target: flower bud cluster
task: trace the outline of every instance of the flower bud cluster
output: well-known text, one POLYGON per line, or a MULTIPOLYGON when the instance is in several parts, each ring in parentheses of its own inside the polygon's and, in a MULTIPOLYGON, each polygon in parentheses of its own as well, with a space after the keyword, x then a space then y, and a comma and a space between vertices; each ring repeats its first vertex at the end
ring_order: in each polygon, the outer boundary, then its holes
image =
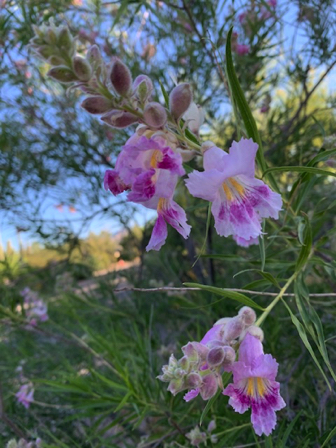
POLYGON ((246 333, 250 333, 261 340, 263 339, 263 334, 261 329, 255 326, 256 316, 254 310, 248 307, 242 307, 239 312, 238 315, 232 318, 223 318, 216 322, 214 326, 209 330, 200 342, 193 341, 182 347, 183 357, 177 360, 172 353, 170 357, 169 364, 162 367, 163 374, 157 377, 162 381, 169 383, 168 390, 174 395, 184 390, 190 390, 183 398, 188 402, 200 394, 203 400, 207 400, 216 394, 218 388, 222 388, 221 374, 225 371, 230 371, 233 364, 236 358, 236 354, 235 350, 239 342, 245 337, 246 333))
POLYGON ((23 306, 28 321, 30 326, 36 326, 38 322, 44 322, 49 319, 48 314, 47 306, 43 300, 39 297, 37 293, 33 291, 26 287, 20 293, 23 299, 23 306))

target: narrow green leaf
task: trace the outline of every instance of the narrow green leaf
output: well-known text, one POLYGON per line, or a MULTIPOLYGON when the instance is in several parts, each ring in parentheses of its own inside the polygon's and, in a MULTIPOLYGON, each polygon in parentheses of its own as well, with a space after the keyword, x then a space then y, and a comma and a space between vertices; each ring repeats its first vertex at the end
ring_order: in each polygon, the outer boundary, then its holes
POLYGON ((336 436, 336 425, 329 434, 321 446, 321 448, 324 448, 329 441, 335 436, 336 436))
POLYGON ((290 315, 291 319, 297 330, 302 341, 309 352, 316 365, 320 371, 328 386, 331 391, 331 386, 318 360, 317 359, 313 349, 307 337, 306 332, 302 324, 292 312, 287 304, 284 299, 281 299, 286 307, 290 315))
POLYGON ((336 172, 334 172, 326 170, 313 167, 305 166, 285 166, 283 167, 274 167, 266 169, 264 173, 263 172, 263 177, 268 174, 272 172, 292 172, 309 173, 319 175, 336 177, 336 172))
POLYGON ((302 411, 300 411, 291 422, 288 426, 282 438, 278 442, 276 445, 276 448, 286 448, 287 441, 289 436, 292 431, 295 424, 301 415, 302 413, 302 411))
POLYGON ((257 156, 258 163, 263 172, 267 169, 263 154, 262 144, 256 123, 244 95, 234 68, 231 50, 231 41, 233 26, 228 33, 226 45, 226 69, 231 92, 232 92, 233 98, 236 102, 238 109, 241 115, 246 129, 247 135, 253 139, 259 145, 257 156))
POLYGON ((209 292, 234 300, 243 304, 260 310, 264 310, 264 308, 263 308, 257 304, 251 299, 243 294, 228 289, 224 289, 211 286, 194 283, 184 283, 185 286, 190 287, 196 287, 209 292))
POLYGON ((307 261, 311 251, 312 245, 312 233, 311 229, 310 222, 307 215, 303 213, 301 214, 303 215, 305 222, 305 229, 303 241, 304 242, 304 246, 302 246, 296 265, 296 271, 300 270, 304 265, 307 261))
POLYGON ((165 103, 167 108, 169 108, 169 96, 166 90, 165 89, 165 88, 161 81, 159 79, 159 82, 161 89, 164 99, 165 103))
POLYGON ((128 6, 129 2, 129 0, 125 0, 123 1, 122 1, 118 9, 110 31, 110 33, 113 29, 118 23, 125 12, 128 6))
POLYGON ((206 230, 203 244, 199 253, 199 254, 196 259, 192 266, 193 268, 199 259, 203 254, 205 250, 208 237, 208 233, 210 225, 211 219, 211 203, 209 203, 208 208, 207 218, 206 225, 206 230))

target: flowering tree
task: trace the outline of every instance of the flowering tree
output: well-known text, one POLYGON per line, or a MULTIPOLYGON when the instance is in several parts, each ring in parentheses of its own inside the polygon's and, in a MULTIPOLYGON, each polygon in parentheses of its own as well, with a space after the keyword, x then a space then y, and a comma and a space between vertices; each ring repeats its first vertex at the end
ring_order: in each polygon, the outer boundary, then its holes
MULTIPOLYGON (((277 378, 278 364, 272 355, 264 354, 263 341, 275 337, 270 318, 280 334, 280 315, 297 346, 306 348, 329 394, 336 379, 321 320, 310 299, 310 291, 323 281, 334 282, 333 261, 331 257, 333 204, 326 192, 334 183, 335 173, 329 163, 336 150, 322 146, 319 150, 306 152, 295 165, 291 164, 291 150, 296 156, 297 147, 288 151, 288 157, 280 155, 274 165, 274 154, 281 149, 283 138, 290 147, 294 134, 304 128, 310 119, 325 132, 314 111, 308 110, 308 101, 334 64, 329 66, 313 87, 307 87, 307 73, 303 85, 303 94, 293 115, 274 134, 262 139, 250 105, 254 96, 263 91, 263 77, 258 77, 268 62, 267 57, 255 58, 246 75, 242 69, 244 58, 258 51, 256 40, 267 38, 269 44, 277 24, 277 3, 272 1, 248 5, 237 15, 233 10, 227 21, 237 17, 240 34, 229 28, 225 40, 225 62, 221 63, 220 42, 206 42, 187 3, 181 7, 189 20, 182 25, 198 37, 205 50, 207 60, 218 73, 221 91, 231 101, 234 118, 230 124, 233 130, 224 137, 215 136, 210 129, 200 132, 205 118, 219 107, 218 97, 208 108, 198 104, 203 93, 193 82, 178 82, 170 89, 161 82, 159 94, 155 95, 155 79, 143 73, 133 73, 121 55, 106 62, 97 44, 91 45, 85 54, 77 54, 77 40, 66 25, 56 26, 53 21, 34 28, 35 34, 28 47, 48 66, 47 76, 65 86, 70 96, 75 91, 86 95, 80 106, 87 112, 98 117, 113 130, 133 129, 123 144, 114 164, 105 171, 104 188, 114 195, 127 194, 126 201, 154 211, 156 220, 145 251, 164 251, 170 225, 186 241, 197 227, 198 209, 207 212, 204 243, 198 255, 223 261, 230 260, 227 246, 244 256, 231 258, 244 263, 239 273, 233 266, 234 275, 254 272, 258 277, 247 284, 229 286, 223 281, 201 281, 203 273, 194 275, 200 283, 186 282, 184 288, 140 288, 139 292, 171 291, 178 294, 193 291, 206 292, 206 306, 212 293, 244 305, 233 318, 232 307, 224 318, 213 303, 215 324, 206 332, 210 322, 199 321, 199 342, 194 340, 195 330, 184 334, 182 357, 177 360, 173 353, 157 379, 169 383, 168 392, 174 395, 184 391, 184 402, 166 401, 163 407, 157 397, 163 395, 161 383, 156 382, 151 350, 153 311, 150 315, 148 344, 135 325, 135 345, 128 349, 130 334, 120 331, 118 338, 105 339, 98 328, 94 333, 80 320, 86 336, 92 344, 70 331, 64 331, 68 337, 107 368, 113 379, 97 371, 98 364, 82 373, 88 379, 67 378, 65 384, 52 380, 44 380, 45 386, 75 394, 87 394, 101 417, 105 399, 109 404, 115 399, 103 394, 105 386, 122 394, 111 422, 106 422, 104 429, 117 425, 120 410, 121 434, 130 420, 134 429, 144 422, 148 427, 137 446, 157 446, 164 441, 174 444, 189 443, 194 446, 209 442, 221 446, 230 430, 220 419, 219 402, 230 405, 239 414, 244 414, 250 407, 252 428, 257 436, 269 436, 276 427, 276 412, 285 408, 289 397, 282 398, 277 378), (221 251, 205 253, 213 226, 221 243, 221 251), (251 246, 259 246, 259 256, 246 260, 251 246), (202 411, 193 405, 200 398, 208 402, 202 411), (212 418, 205 431, 201 426, 211 410, 212 418), (148 376, 152 378, 149 392, 142 382, 148 376), (152 415, 163 428, 153 429, 152 415), (191 414, 185 427, 183 423, 188 411, 190 405, 191 414), (138 356, 146 360, 143 364, 135 361, 138 356), (133 369, 136 380, 128 378, 133 369), (162 420, 168 418, 168 429, 162 420), (315 204, 310 195, 319 199, 315 204), (107 352, 109 360, 100 352, 107 352)), ((20 325, 29 323, 29 330, 49 334, 41 325, 49 318, 43 301, 34 315, 30 307, 26 317, 18 317, 12 310, 6 314, 20 325), (41 322, 29 320, 36 315, 41 322)), ((32 383, 25 382, 17 393, 17 400, 27 408, 35 401, 32 383)), ((307 435, 303 447, 314 440, 326 447, 336 431, 323 432, 321 424, 318 436, 307 435)), ((311 57, 317 57, 319 44, 324 58, 328 48, 327 41, 316 33, 311 57)), ((279 429, 277 444, 284 446, 300 414, 285 430, 279 429)), ((262 93, 261 114, 270 114, 271 95, 262 93)), ((309 21, 310 7, 300 4, 300 20, 309 21)), ((128 319, 133 310, 130 305, 116 312, 128 319)), ((186 318, 183 311, 172 328, 182 327, 186 318)), ((101 305, 89 300, 83 303, 98 310, 101 305)), ((160 317, 157 323, 157 331, 164 327, 160 317)), ((115 18, 120 19, 125 2, 115 18)), ((244 420, 242 427, 250 426, 248 419, 244 420)), ((306 146, 295 140, 300 150, 306 146)), ((281 330, 281 338, 286 339, 286 331, 281 330)), ((283 119, 280 106, 276 112, 283 119)), ((223 40, 224 23, 220 33, 223 40)), ((268 122, 271 133, 273 121, 268 122)), ((272 353, 275 344, 269 343, 272 353)))

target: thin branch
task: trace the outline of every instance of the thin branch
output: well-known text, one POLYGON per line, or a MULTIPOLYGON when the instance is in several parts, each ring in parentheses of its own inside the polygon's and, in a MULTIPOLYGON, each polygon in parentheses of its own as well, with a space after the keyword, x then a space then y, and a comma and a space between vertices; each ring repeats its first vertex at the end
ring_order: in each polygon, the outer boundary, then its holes
MULTIPOLYGON (((167 287, 147 288, 126 287, 122 288, 113 290, 114 293, 129 291, 144 292, 165 292, 174 291, 178 292, 193 291, 202 291, 202 288, 194 287, 167 287)), ((279 293, 266 292, 262 292, 258 291, 235 288, 219 288, 223 291, 230 291, 243 293, 248 294, 253 294, 263 296, 267 296, 276 297, 279 293)), ((309 297, 336 297, 336 293, 311 293, 309 297)), ((296 297, 294 293, 286 293, 282 296, 292 297, 296 297)))

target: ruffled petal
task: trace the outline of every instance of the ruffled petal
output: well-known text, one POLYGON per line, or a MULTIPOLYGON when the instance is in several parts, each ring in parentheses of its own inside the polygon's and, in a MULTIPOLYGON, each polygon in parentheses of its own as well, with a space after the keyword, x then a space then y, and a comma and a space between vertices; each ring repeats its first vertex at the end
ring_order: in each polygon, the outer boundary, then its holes
POLYGON ((213 202, 218 194, 218 189, 221 188, 221 185, 224 179, 223 174, 216 170, 213 169, 208 171, 200 172, 196 170, 189 174, 189 176, 185 182, 188 189, 191 195, 205 200, 213 202))
POLYGON ((226 163, 225 172, 229 178, 237 175, 245 175, 248 177, 254 178, 255 174, 255 159, 258 148, 258 146, 252 139, 248 139, 242 138, 239 142, 233 141, 231 148, 229 150, 229 157, 225 161, 226 163))
POLYGON ((151 169, 139 175, 134 182, 132 186, 132 191, 128 194, 127 199, 134 202, 143 202, 153 197, 156 191, 155 178, 154 180, 155 170, 151 169))
POLYGON ((192 389, 184 395, 183 399, 187 402, 188 402, 195 398, 199 395, 200 391, 200 389, 192 389))
MULTIPOLYGON (((223 150, 217 147, 213 143, 213 146, 205 150, 203 158, 203 165, 205 170, 207 171, 209 170, 224 171, 226 164, 228 160, 228 154, 223 150)), ((207 142, 203 145, 210 146, 211 142, 207 142)))
POLYGON ((157 167, 160 169, 168 170, 173 173, 178 174, 176 175, 183 176, 185 173, 185 169, 184 171, 182 157, 179 153, 175 153, 171 148, 167 147, 165 147, 162 151, 163 156, 162 160, 157 163, 157 167))
POLYGON ((175 201, 171 200, 169 201, 165 201, 161 209, 159 204, 158 209, 158 213, 162 215, 165 221, 169 224, 176 230, 186 239, 190 235, 191 226, 187 224, 187 219, 186 214, 183 208, 178 205, 175 201))
POLYGON ((146 251, 154 250, 158 251, 164 244, 166 240, 168 232, 167 229, 167 225, 163 217, 159 213, 159 215, 153 229, 151 237, 149 242, 146 248, 146 251))
POLYGON ((263 346, 261 341, 257 338, 253 336, 249 333, 247 333, 242 342, 239 349, 239 361, 243 363, 248 366, 252 367, 255 360, 259 358, 263 353, 263 346))
POLYGON ((105 172, 104 179, 104 186, 105 190, 110 191, 115 195, 119 194, 126 190, 130 188, 130 186, 125 184, 121 178, 117 170, 108 170, 105 172))
POLYGON ((229 403, 237 413, 243 414, 248 409, 250 405, 250 401, 247 396, 243 393, 241 388, 237 387, 233 384, 229 384, 223 391, 223 395, 230 396, 229 403))

